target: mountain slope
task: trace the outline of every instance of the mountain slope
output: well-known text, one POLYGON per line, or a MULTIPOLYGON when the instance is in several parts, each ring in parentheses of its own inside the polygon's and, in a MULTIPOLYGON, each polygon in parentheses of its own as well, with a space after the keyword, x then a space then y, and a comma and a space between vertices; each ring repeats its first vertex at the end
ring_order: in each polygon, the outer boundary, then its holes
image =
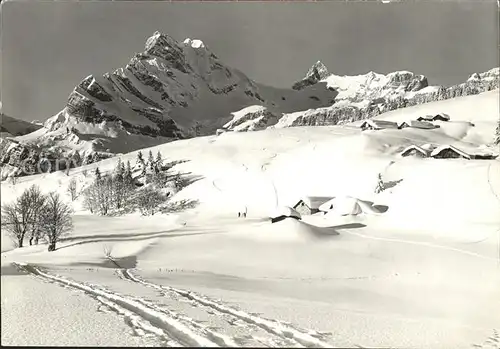
POLYGON ((10 137, 24 135, 35 131, 41 128, 42 126, 32 123, 11 117, 8 116, 1 112, 2 108, 2 104, 0 101, 0 138, 10 137))
POLYGON ((177 139, 212 133, 231 119, 231 113, 245 107, 259 103, 278 113, 331 105, 335 92, 325 89, 322 83, 300 91, 274 88, 256 83, 241 72, 225 65, 199 40, 186 39, 182 44, 164 34, 157 32, 147 39, 144 52, 135 54, 126 66, 99 77, 90 75, 81 81, 70 94, 63 110, 46 121, 42 129, 34 128, 35 132, 15 139, 16 146, 4 145, 3 150, 15 151, 16 155, 5 154, 3 163, 16 167, 16 163, 25 160, 22 155, 47 150, 65 157, 71 157, 78 151, 78 158, 85 159, 84 163, 177 139))
POLYGON ((240 131, 262 129, 266 127, 275 127, 279 128, 297 126, 321 126, 342 124, 370 118, 389 111, 421 104, 463 96, 473 95, 499 88, 500 77, 499 68, 495 68, 483 73, 472 75, 466 82, 449 87, 437 86, 429 86, 425 76, 406 71, 398 71, 385 75, 372 72, 356 76, 340 76, 328 73, 327 69, 321 62, 317 62, 309 70, 305 78, 294 84, 293 88, 298 90, 320 84, 325 84, 327 88, 336 92, 337 94, 331 106, 295 111, 278 115, 275 123, 271 125, 261 123, 258 115, 240 116, 246 110, 238 111, 237 116, 248 120, 245 128, 230 128, 235 120, 227 124, 231 130, 240 131), (253 126, 250 119, 255 118, 253 126))
POLYGON ((184 138, 199 133, 205 134, 214 132, 216 128, 227 122, 230 113, 252 104, 260 103, 284 112, 301 108, 308 108, 328 105, 334 93, 318 88, 301 92, 283 89, 275 89, 257 84, 241 72, 225 65, 199 40, 186 39, 183 43, 179 43, 167 35, 157 32, 146 41, 145 52, 136 54, 125 67, 99 77, 89 76, 80 83, 71 94, 65 109, 68 115, 76 118, 80 121, 98 123, 103 121, 114 122, 118 121, 128 132, 152 136, 160 136, 174 138, 184 138), (320 95, 313 94, 321 91, 320 95))
MULTIPOLYGON (((195 324, 229 336, 248 334, 255 324, 268 324, 275 319, 286 323, 270 334, 284 335, 284 326, 315 329, 319 333, 331 332, 329 343, 337 347, 393 347, 470 348, 472 343, 493 349, 497 336, 490 335, 499 322, 498 228, 500 224, 500 162, 495 160, 433 159, 399 156, 401 149, 411 144, 450 144, 473 151, 491 143, 494 129, 489 127, 499 116, 498 90, 473 96, 461 97, 393 111, 383 117, 395 121, 404 121, 420 114, 446 112, 452 119, 433 130, 404 128, 400 130, 362 131, 351 125, 320 127, 296 127, 248 132, 229 132, 219 135, 170 142, 143 151, 159 151, 171 161, 182 161, 173 170, 201 177, 171 198, 182 207, 183 200, 199 202, 194 208, 143 217, 137 215, 100 217, 82 209, 83 195, 73 202, 65 190, 72 179, 76 179, 80 191, 94 179, 93 170, 98 166, 102 173, 114 170, 118 159, 112 158, 71 170, 69 174, 55 173, 20 178, 15 185, 5 182, 1 184, 1 203, 9 202, 34 183, 44 192, 56 190, 75 208, 75 231, 52 252, 47 252, 47 245, 29 246, 2 253, 2 266, 6 271, 9 262, 28 263, 44 267, 46 273, 107 292, 118 292, 128 298, 121 305, 145 301, 176 314, 176 320, 190 318, 201 322, 195 324), (344 197, 350 196, 388 208, 383 214, 335 215, 302 215, 302 221, 269 222, 268 216, 279 205, 293 205, 304 195, 344 197), (164 287, 147 289, 116 276, 114 265, 103 262, 106 251, 124 268, 136 268, 132 274, 164 287), (375 194, 379 176, 393 187, 375 194), (241 315, 246 313, 264 321, 242 322, 241 315), (246 219, 236 217, 242 206, 249 211, 246 219), (236 308, 240 321, 236 321, 227 310, 236 308), (338 233, 327 236, 315 235, 318 230, 338 233), (182 294, 171 295, 173 288, 183 290, 182 294)), ((15 298, 25 277, 6 274, 1 277, 11 282, 4 313, 8 317, 22 309, 26 299, 38 299, 37 314, 55 314, 71 323, 71 316, 57 310, 60 302, 49 294, 41 294, 36 285, 23 288, 24 293, 37 295, 15 298)), ((114 337, 101 334, 116 331, 112 324, 102 329, 86 328, 64 337, 65 345, 87 345, 83 336, 93 332, 106 344, 115 343, 114 337)), ((6 338, 11 338, 36 324, 11 321, 5 328, 6 338)), ((136 317, 137 308, 128 308, 134 322, 152 319, 146 309, 136 317)), ((122 161, 136 162, 137 151, 121 156, 122 161)), ((80 311, 89 324, 100 324, 88 312, 80 311)), ((40 337, 35 334, 26 342, 40 345, 40 337)), ((267 333, 255 333, 261 344, 267 333)), ((8 241, 2 229, 2 250, 8 241)), ((64 297, 76 297, 68 290, 64 297)), ((80 302, 75 311, 89 302, 80 302)), ((241 340, 241 346, 254 344, 241 340)))

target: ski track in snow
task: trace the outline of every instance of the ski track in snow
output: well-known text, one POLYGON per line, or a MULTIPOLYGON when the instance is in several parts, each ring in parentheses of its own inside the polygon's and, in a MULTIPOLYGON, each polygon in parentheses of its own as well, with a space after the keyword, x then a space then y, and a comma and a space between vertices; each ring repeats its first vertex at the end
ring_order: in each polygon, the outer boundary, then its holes
POLYGON ((473 344, 472 346, 473 348, 494 349, 500 349, 500 333, 497 329, 493 329, 493 334, 486 339, 482 344, 473 344))
POLYGON ((450 251, 460 253, 479 258, 492 261, 496 261, 497 259, 473 252, 456 248, 430 243, 400 239, 390 238, 376 237, 350 231, 344 230, 344 233, 354 235, 362 238, 383 241, 408 244, 426 247, 431 248, 441 249, 450 251))
POLYGON ((18 268, 46 282, 52 282, 69 289, 83 291, 125 318, 126 323, 131 326, 135 333, 147 340, 153 336, 164 345, 169 346, 221 347, 238 347, 237 343, 233 339, 218 333, 193 320, 166 309, 158 306, 151 302, 137 297, 125 296, 95 285, 86 284, 70 280, 64 277, 53 275, 46 272, 37 267, 19 263, 14 263, 18 268))
POLYGON ((191 291, 183 290, 168 286, 163 286, 146 281, 139 277, 134 275, 127 269, 119 269, 119 277, 126 279, 130 281, 168 293, 174 294, 190 301, 194 303, 198 306, 208 311, 215 312, 222 316, 228 316, 236 321, 243 322, 248 326, 256 326, 262 329, 271 335, 276 336, 281 343, 276 343, 280 346, 309 347, 315 347, 328 348, 333 346, 326 342, 324 338, 327 334, 322 333, 312 330, 307 331, 296 328, 291 325, 274 320, 267 319, 238 310, 224 304, 220 301, 215 301, 191 291))

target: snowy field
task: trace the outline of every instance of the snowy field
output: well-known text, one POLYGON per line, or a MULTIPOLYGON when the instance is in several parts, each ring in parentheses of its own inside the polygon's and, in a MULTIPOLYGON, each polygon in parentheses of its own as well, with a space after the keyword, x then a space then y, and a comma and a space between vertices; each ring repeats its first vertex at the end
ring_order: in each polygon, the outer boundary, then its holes
MULTIPOLYGON (((409 128, 362 132, 355 125, 274 129, 246 133, 230 132, 215 136, 178 141, 152 148, 171 160, 187 160, 174 169, 195 176, 199 179, 176 195, 173 200, 198 202, 196 207, 169 214, 142 217, 137 214, 120 217, 98 217, 83 210, 80 200, 75 202, 74 231, 50 253, 45 245, 16 249, 2 231, 2 345, 141 346, 248 346, 449 348, 500 348, 500 161, 400 157, 400 151, 412 144, 449 144, 471 153, 489 148, 499 115, 498 90, 399 110, 379 116, 381 120, 404 121, 428 114, 447 113, 452 119, 431 130, 409 128), (271 224, 269 214, 279 205, 293 206, 302 196, 353 197, 383 207, 388 211, 341 215, 334 211, 324 215, 303 215, 301 221, 290 219, 271 224), (376 195, 375 191, 379 175, 394 186, 376 195), (237 217, 237 211, 248 210, 246 219, 237 217), (105 258, 105 251, 110 250, 114 263, 105 258)), ((117 159, 110 159, 70 171, 70 176, 60 173, 19 178, 16 184, 2 182, 2 204, 13 199, 32 184, 38 184, 43 191, 63 190, 74 177, 80 185, 89 180, 82 173, 98 166, 104 172, 113 168, 117 159)), ((137 155, 135 151, 121 157, 134 163, 137 155)))

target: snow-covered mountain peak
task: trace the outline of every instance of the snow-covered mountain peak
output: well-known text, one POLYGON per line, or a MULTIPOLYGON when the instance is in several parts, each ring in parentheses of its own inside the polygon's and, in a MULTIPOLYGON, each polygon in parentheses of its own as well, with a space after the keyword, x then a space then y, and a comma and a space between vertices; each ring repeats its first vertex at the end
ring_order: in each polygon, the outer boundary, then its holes
POLYGON ((478 82, 484 80, 488 81, 489 80, 498 80, 500 75, 500 69, 497 67, 482 73, 473 73, 469 78, 467 81, 472 82, 478 82))
POLYGON ((166 34, 156 31, 153 35, 146 40, 145 48, 145 52, 149 54, 155 55, 159 55, 163 56, 168 49, 178 49, 180 48, 176 40, 166 34))
POLYGON ((371 71, 365 74, 350 76, 341 76, 332 74, 322 80, 327 83, 327 87, 336 90, 339 94, 336 99, 338 100, 347 99, 351 100, 374 99, 383 97, 398 96, 407 92, 415 92, 428 87, 428 83, 427 78, 423 75, 418 75, 408 71, 396 71, 385 75, 371 71))
POLYGON ((184 40, 185 47, 186 46, 188 46, 197 49, 201 48, 205 48, 205 44, 201 40, 197 39, 192 39, 188 38, 184 40))

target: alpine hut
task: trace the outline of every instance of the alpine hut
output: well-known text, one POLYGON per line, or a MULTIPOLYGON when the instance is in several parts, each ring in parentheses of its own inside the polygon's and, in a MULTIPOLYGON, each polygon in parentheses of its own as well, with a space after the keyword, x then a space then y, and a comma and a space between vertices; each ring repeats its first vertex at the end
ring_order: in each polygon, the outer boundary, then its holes
POLYGON ((453 146, 449 145, 443 145, 436 148, 431 152, 430 156, 437 159, 461 158, 470 160, 471 156, 463 151, 453 146))
POLYGON ((434 121, 434 116, 432 115, 424 115, 426 116, 421 116, 417 118, 417 121, 434 121))
POLYGON ((400 129, 409 127, 413 128, 426 129, 432 129, 440 127, 429 122, 427 121, 409 120, 411 121, 405 121, 398 123, 398 128, 400 129))
POLYGON ((398 127, 397 123, 389 121, 368 119, 370 120, 365 120, 360 126, 360 127, 363 131, 366 130, 371 130, 392 129, 397 129, 398 127))
POLYGON ((422 158, 427 157, 429 157, 430 153, 430 151, 416 145, 410 145, 399 154, 403 157, 414 156, 422 158))
POLYGON ((311 197, 307 196, 299 200, 293 207, 293 208, 302 215, 310 215, 320 212, 319 207, 324 203, 332 199, 332 197, 311 197))
POLYGON ((437 114, 433 117, 433 121, 450 121, 450 116, 448 114, 442 113, 438 113, 440 114, 437 114))
POLYGON ((292 218, 297 220, 301 220, 301 216, 299 212, 292 208, 287 206, 284 206, 276 208, 275 212, 271 215, 271 222, 274 223, 281 221, 288 218, 292 218))

